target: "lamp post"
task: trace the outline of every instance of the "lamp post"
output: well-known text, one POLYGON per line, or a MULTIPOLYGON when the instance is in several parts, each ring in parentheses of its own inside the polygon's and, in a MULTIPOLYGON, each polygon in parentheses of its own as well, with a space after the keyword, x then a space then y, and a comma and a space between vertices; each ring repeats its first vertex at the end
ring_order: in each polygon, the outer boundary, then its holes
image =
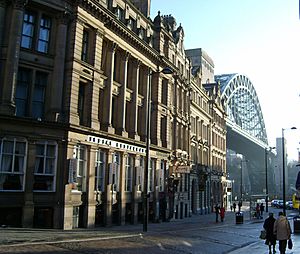
MULTIPOLYGON (((150 149, 151 137, 150 133, 151 111, 151 85, 153 72, 152 72, 151 68, 149 68, 148 79, 147 90, 146 99, 147 97, 146 108, 146 159, 144 173, 144 179, 143 200, 143 231, 147 233, 148 219, 148 196, 149 198, 148 191, 148 174, 149 170, 150 154, 150 149)), ((166 67, 160 71, 154 72, 155 73, 159 73, 170 74, 174 73, 172 69, 168 67, 166 67)))
MULTIPOLYGON (((282 167, 283 173, 282 171, 283 177, 282 179, 283 183, 282 181, 283 193, 283 214, 286 215, 286 201, 285 184, 285 148, 284 135, 284 131, 288 129, 286 129, 282 128, 282 167)), ((295 127, 290 127, 292 128, 288 128, 291 130, 293 130, 298 129, 295 127)))
POLYGON ((240 179, 241 177, 240 182, 240 199, 241 203, 243 199, 243 186, 242 188, 243 184, 243 162, 247 162, 250 160, 241 160, 241 172, 240 179))
POLYGON ((271 147, 267 148, 269 149, 265 148, 265 177, 266 179, 265 178, 266 190, 266 212, 268 212, 268 152, 276 148, 277 147, 271 147))

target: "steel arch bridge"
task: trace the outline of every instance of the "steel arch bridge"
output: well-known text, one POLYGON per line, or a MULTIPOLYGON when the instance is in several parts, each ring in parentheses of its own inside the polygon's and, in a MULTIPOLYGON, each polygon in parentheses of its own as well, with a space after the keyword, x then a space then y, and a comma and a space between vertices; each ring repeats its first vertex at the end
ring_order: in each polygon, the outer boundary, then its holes
POLYGON ((215 75, 215 80, 220 84, 221 98, 223 100, 227 116, 227 148, 245 156, 248 162, 247 165, 241 165, 243 160, 237 161, 232 165, 228 165, 228 169, 230 169, 234 172, 229 172, 232 178, 234 176, 237 183, 241 180, 240 173, 243 167, 243 173, 244 185, 247 181, 249 184, 249 192, 253 194, 261 194, 265 185, 263 181, 264 167, 265 150, 268 146, 268 140, 263 115, 257 94, 253 85, 249 78, 243 74, 234 73, 234 74, 215 75))
POLYGON ((224 104, 228 118, 227 121, 229 126, 234 128, 253 142, 257 143, 257 145, 266 146, 268 143, 267 135, 263 116, 258 97, 256 93, 255 89, 252 83, 248 77, 244 75, 235 73, 236 74, 229 74, 219 75, 215 76, 216 81, 219 82, 221 91, 221 98, 224 102, 224 104))

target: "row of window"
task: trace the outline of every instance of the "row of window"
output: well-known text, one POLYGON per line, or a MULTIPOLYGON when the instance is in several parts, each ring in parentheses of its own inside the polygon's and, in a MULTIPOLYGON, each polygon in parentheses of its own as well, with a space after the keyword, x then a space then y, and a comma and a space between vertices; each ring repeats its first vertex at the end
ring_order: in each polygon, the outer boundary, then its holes
MULTIPOLYGON (((28 144, 26 140, 11 138, 2 138, 0 145, 0 191, 24 191, 25 175, 27 166, 28 154, 28 144)), ((46 141, 35 143, 35 156, 33 191, 55 191, 57 160, 57 143, 46 141)), ((120 178, 121 156, 119 152, 113 153, 112 163, 107 165, 107 152, 99 149, 96 154, 95 169, 95 190, 101 191, 105 191, 105 176, 107 171, 109 174, 109 181, 114 187, 115 192, 120 190, 120 178)), ((69 182, 75 183, 79 191, 86 191, 87 161, 87 148, 81 145, 75 146, 75 156, 73 161, 69 165, 69 170, 72 171, 69 176, 69 182)), ((132 191, 135 183, 141 191, 143 187, 144 165, 144 157, 141 157, 139 166, 135 166, 135 156, 129 154, 124 162, 125 174, 125 191, 132 191)), ((159 186, 159 191, 164 191, 164 180, 166 172, 166 162, 163 160, 160 161, 160 168, 156 169, 156 160, 151 159, 148 175, 148 191, 154 191, 154 175, 156 170, 157 178, 156 186, 159 186)))
POLYGON ((225 159, 220 158, 213 156, 212 159, 212 165, 213 163, 212 167, 216 169, 221 170, 225 168, 225 159))
POLYGON ((225 144, 225 138, 221 136, 216 133, 213 132, 212 137, 212 144, 216 147, 224 151, 226 149, 225 144))
POLYGON ((209 112, 209 108, 208 105, 209 105, 203 98, 200 94, 195 91, 192 91, 191 94, 191 99, 192 101, 206 112, 208 113, 209 112))
MULTIPOLYGON (((112 163, 108 164, 107 161, 107 152, 100 149, 96 152, 95 171, 95 190, 98 191, 104 192, 106 184, 105 180, 106 172, 108 172, 108 183, 113 185, 113 191, 120 191, 120 169, 122 164, 121 153, 117 152, 112 154, 112 163)), ((143 190, 144 166, 144 157, 140 157, 139 166, 135 166, 135 156, 130 154, 129 153, 124 162, 125 177, 124 181, 125 187, 125 191, 133 191, 133 186, 137 185, 139 190, 143 190)), ((83 145, 77 145, 75 149, 74 157, 76 166, 68 169, 77 171, 69 175, 77 175, 68 181, 75 183, 78 190, 85 192, 86 190, 87 162, 87 148, 83 145)), ((160 191, 164 191, 164 181, 166 170, 166 161, 162 160, 160 162, 160 168, 156 169, 156 160, 152 159, 151 160, 148 173, 148 191, 150 192, 154 191, 154 175, 156 170, 157 174, 157 185, 160 191)))
POLYGON ((209 134, 209 129, 210 129, 208 125, 203 124, 203 121, 197 121, 197 119, 196 118, 191 116, 191 133, 198 135, 203 138, 203 139, 208 140, 209 134))

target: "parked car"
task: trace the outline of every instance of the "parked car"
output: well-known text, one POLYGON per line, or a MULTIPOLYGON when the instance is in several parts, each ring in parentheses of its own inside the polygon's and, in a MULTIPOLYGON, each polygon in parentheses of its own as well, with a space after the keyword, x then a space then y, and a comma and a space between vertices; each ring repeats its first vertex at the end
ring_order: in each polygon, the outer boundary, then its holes
POLYGON ((291 210, 293 209, 293 202, 291 201, 287 201, 286 204, 286 209, 291 210))
POLYGON ((277 205, 276 203, 276 208, 283 208, 283 203, 284 205, 283 200, 278 200, 277 205))
POLYGON ((276 207, 277 204, 279 200, 275 199, 271 201, 271 205, 272 207, 276 207))

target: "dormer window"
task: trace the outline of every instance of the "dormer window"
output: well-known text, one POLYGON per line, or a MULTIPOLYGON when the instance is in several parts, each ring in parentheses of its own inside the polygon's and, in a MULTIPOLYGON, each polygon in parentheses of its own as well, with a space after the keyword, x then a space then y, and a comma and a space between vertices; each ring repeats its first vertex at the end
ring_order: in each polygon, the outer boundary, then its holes
POLYGON ((139 37, 142 39, 146 38, 145 37, 145 29, 144 28, 140 28, 139 31, 139 37))
POLYGON ((154 44, 154 38, 155 37, 151 36, 149 38, 149 44, 152 48, 154 44))
POLYGON ((132 30, 134 30, 135 26, 135 20, 134 19, 130 17, 127 21, 127 27, 132 30))
POLYGON ((117 8, 116 6, 116 9, 115 13, 118 19, 122 21, 124 20, 124 10, 122 9, 118 6, 117 8))

